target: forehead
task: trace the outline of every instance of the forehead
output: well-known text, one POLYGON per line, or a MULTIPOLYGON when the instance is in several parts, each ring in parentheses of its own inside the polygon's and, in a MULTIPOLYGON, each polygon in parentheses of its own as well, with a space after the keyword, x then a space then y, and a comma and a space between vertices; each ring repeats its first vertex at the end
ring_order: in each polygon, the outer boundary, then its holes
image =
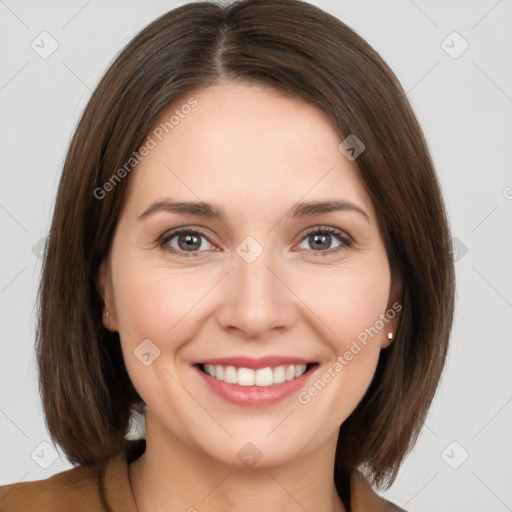
POLYGON ((225 205, 223 209, 230 213, 230 204, 234 209, 261 213, 262 204, 269 211, 272 205, 289 207, 300 200, 332 199, 341 198, 357 202, 373 215, 371 202, 359 178, 355 164, 345 158, 338 148, 341 140, 324 111, 300 99, 289 97, 271 88, 252 84, 228 82, 206 88, 179 99, 169 106, 157 121, 148 136, 152 141, 152 148, 131 173, 127 201, 129 206, 141 212, 151 201, 163 196, 177 197, 181 200, 199 200, 225 205))

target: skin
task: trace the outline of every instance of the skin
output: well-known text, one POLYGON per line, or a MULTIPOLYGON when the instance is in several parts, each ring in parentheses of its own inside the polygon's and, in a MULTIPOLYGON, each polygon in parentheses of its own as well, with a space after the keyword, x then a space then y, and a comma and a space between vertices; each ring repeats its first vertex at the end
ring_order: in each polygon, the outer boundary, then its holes
MULTIPOLYGON (((357 174, 356 166, 338 150, 341 140, 323 112, 300 99, 290 98, 269 88, 237 82, 224 82, 192 94, 199 104, 133 169, 110 252, 99 268, 98 287, 108 305, 102 318, 107 329, 119 332, 128 374, 146 405, 146 452, 129 466, 129 477, 139 512, 178 510, 222 511, 344 511, 332 479, 338 428, 360 402, 370 383, 382 349, 390 344, 386 333, 397 331, 398 314, 306 405, 299 404, 296 394, 274 405, 261 408, 235 406, 209 391, 190 363, 213 357, 282 355, 302 357, 319 363, 314 383, 367 327, 372 326, 400 296, 391 280, 389 264, 373 205, 357 174), (226 210, 225 220, 159 211, 138 220, 154 201, 167 197, 177 201, 207 201, 226 210), (290 219, 285 214, 299 201, 342 199, 359 206, 369 217, 348 210, 290 219), (178 256, 161 247, 156 239, 178 227, 204 230, 194 255, 178 256), (332 253, 341 243, 335 236, 315 242, 306 230, 331 226, 353 237, 353 245, 332 253), (143 339, 150 339, 160 350, 159 357, 146 367, 133 353, 143 339), (249 264, 235 250, 247 236, 253 237, 264 252, 249 264), (262 454, 255 466, 245 466, 236 453, 250 441, 262 454)), ((185 251, 185 244, 178 235, 166 244, 185 251)), ((169 107, 162 120, 186 102, 188 97, 169 107)))

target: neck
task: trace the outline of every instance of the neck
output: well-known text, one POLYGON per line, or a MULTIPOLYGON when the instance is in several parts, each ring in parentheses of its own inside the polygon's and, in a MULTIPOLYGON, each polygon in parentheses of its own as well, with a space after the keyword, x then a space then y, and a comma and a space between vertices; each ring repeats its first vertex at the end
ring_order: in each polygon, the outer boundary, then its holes
POLYGON ((146 417, 146 451, 137 459, 129 465, 129 477, 134 498, 139 512, 158 512, 172 510, 181 510, 191 512, 219 512, 225 510, 251 512, 261 511, 270 512, 315 510, 315 512, 346 512, 336 491, 333 478, 334 456, 336 437, 332 439, 318 450, 288 462, 263 468, 251 467, 237 467, 224 464, 188 446, 157 422, 146 417))

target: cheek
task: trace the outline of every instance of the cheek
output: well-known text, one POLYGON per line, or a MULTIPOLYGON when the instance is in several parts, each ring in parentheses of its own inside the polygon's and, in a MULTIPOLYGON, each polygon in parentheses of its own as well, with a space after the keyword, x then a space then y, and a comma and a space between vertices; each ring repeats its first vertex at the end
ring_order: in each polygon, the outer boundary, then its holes
POLYGON ((202 290, 204 285, 191 274, 169 272, 143 261, 132 261, 126 258, 117 260, 117 265, 113 266, 112 273, 116 310, 122 350, 127 371, 135 387, 148 405, 164 393, 172 380, 165 370, 174 367, 173 361, 180 352, 179 348, 193 338, 193 326, 190 322, 200 297, 207 292, 202 290))
MULTIPOLYGON (((155 341, 161 349, 176 349, 180 344, 190 340, 193 334, 193 324, 199 324, 199 318, 213 312, 208 309, 208 295, 218 280, 218 274, 210 275, 193 268, 172 270, 128 258, 117 258, 117 264, 113 269, 113 278, 117 319, 123 327, 124 338, 134 347, 144 339, 148 338, 155 341)), ((289 274, 286 278, 301 300, 311 312, 312 316, 299 305, 304 318, 317 323, 314 330, 325 333, 324 338, 339 355, 349 349, 352 340, 358 339, 364 343, 365 337, 373 340, 374 326, 385 311, 389 296, 390 277, 386 259, 375 259, 372 264, 349 266, 330 271, 304 271, 289 274)))
POLYGON ((371 383, 380 355, 381 341, 387 334, 386 328, 381 319, 385 314, 389 296, 389 274, 385 265, 377 265, 374 270, 359 273, 354 271, 343 273, 324 281, 316 281, 317 285, 324 285, 325 293, 320 297, 310 294, 311 307, 322 321, 323 342, 330 347, 330 358, 319 370, 315 380, 299 394, 298 400, 310 414, 327 418, 324 428, 328 430, 338 427, 351 414, 363 397, 371 383))
POLYGON ((363 267, 341 268, 334 272, 327 274, 317 273, 308 280, 303 281, 302 295, 308 305, 324 325, 323 329, 330 344, 338 355, 349 349, 353 340, 359 340, 363 346, 365 341, 375 339, 378 345, 378 338, 386 335, 386 329, 381 320, 386 311, 389 298, 390 286, 390 274, 386 259, 374 260, 374 264, 363 267))
POLYGON ((117 273, 117 282, 113 281, 116 292, 116 311, 119 321, 127 330, 134 343, 142 337, 157 340, 161 343, 172 343, 172 339, 181 339, 177 335, 187 323, 187 314, 198 302, 202 294, 203 283, 191 275, 166 273, 157 268, 138 268, 133 265, 121 265, 117 273))

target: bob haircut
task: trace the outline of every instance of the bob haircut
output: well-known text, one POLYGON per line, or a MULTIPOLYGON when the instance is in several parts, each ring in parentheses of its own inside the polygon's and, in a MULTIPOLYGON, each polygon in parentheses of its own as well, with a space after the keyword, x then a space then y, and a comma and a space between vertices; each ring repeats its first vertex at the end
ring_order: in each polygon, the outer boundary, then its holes
POLYGON ((363 39, 341 21, 317 7, 300 0, 242 0, 227 4, 220 2, 192 2, 165 13, 137 34, 115 59, 96 88, 82 114, 66 156, 46 246, 38 299, 37 353, 40 389, 48 432, 73 464, 99 465, 128 446, 126 437, 132 408, 143 402, 128 377, 121 350, 119 334, 107 331, 102 324, 103 301, 96 286, 99 265, 109 251, 129 177, 121 178, 107 193, 101 188, 138 150, 165 109, 187 95, 226 79, 269 86, 284 94, 304 100, 326 112, 341 140, 354 133, 367 148, 355 161, 358 174, 375 207, 389 262, 393 284, 398 284, 403 308, 397 335, 390 347, 382 351, 372 383, 358 406, 340 427, 335 459, 334 482, 344 504, 350 510, 350 476, 357 467, 363 470, 374 485, 390 487, 404 458, 414 446, 436 391, 444 366, 452 324, 455 287, 450 230, 440 188, 426 141, 401 84, 383 60, 363 39))

